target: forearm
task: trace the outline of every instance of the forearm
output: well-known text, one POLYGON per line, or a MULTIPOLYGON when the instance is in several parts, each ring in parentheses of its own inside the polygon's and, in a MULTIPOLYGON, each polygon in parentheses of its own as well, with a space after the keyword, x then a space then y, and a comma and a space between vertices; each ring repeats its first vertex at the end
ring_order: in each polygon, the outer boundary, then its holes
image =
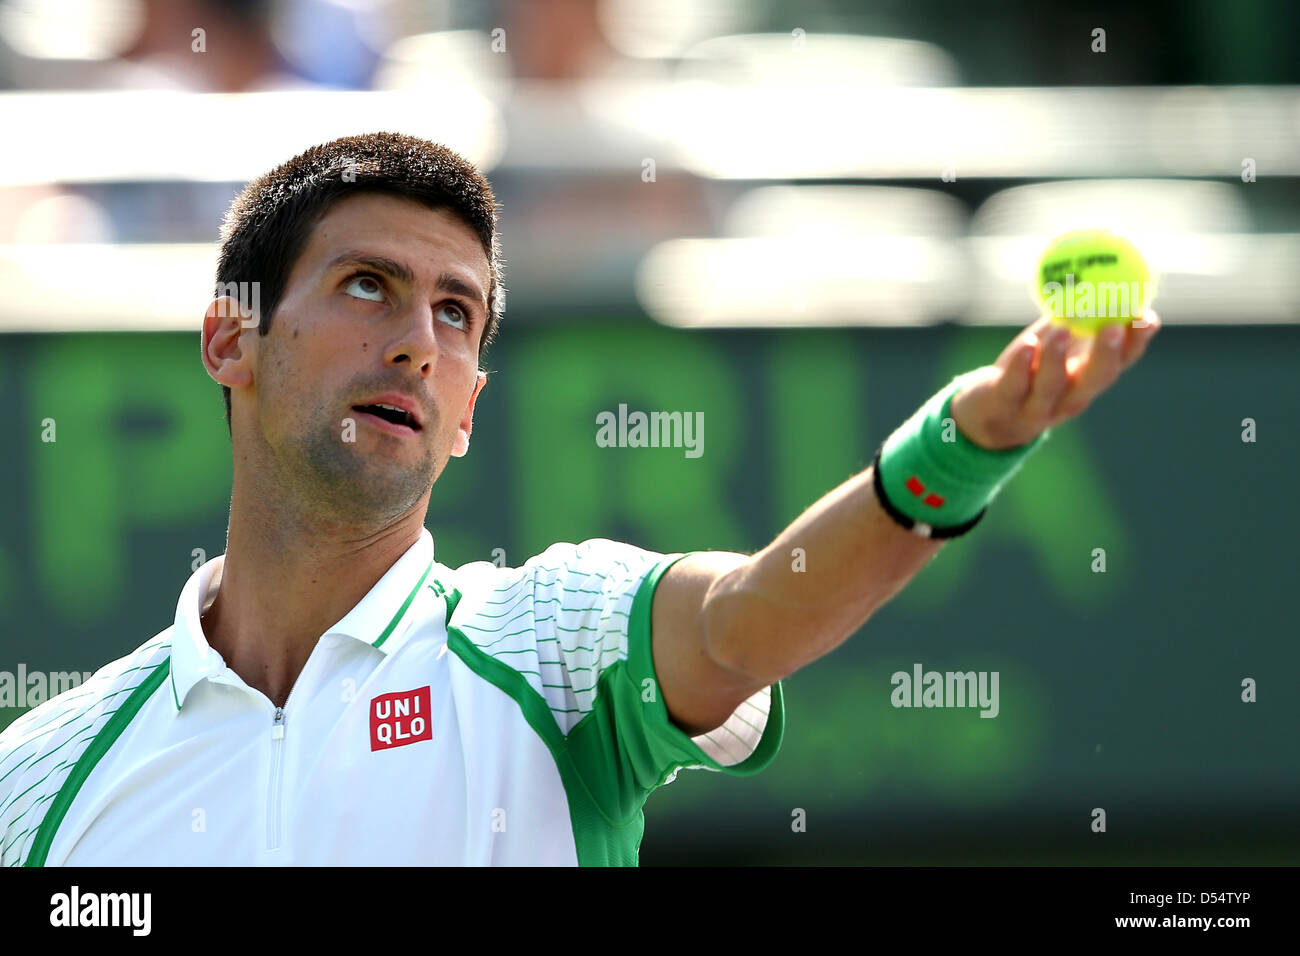
POLYGON ((820 498, 765 548, 715 582, 706 599, 706 632, 711 656, 723 666, 753 678, 756 684, 766 684, 789 675, 843 643, 879 608, 900 591, 938 553, 945 540, 923 538, 901 527, 885 512, 875 496, 870 467, 820 498))
POLYGON ((875 495, 872 467, 825 495, 767 547, 714 578, 702 605, 704 642, 711 658, 725 670, 741 676, 741 685, 760 687, 785 677, 840 645, 914 577, 950 538, 922 534, 961 535, 972 528, 1001 488, 1057 424, 1078 414, 1141 356, 1160 327, 1159 318, 1148 309, 1141 328, 1111 339, 1098 334, 1083 357, 1068 360, 1067 334, 1045 315, 1019 334, 993 363, 953 380, 885 441, 879 458, 885 498, 911 531, 894 521, 875 495))
POLYGON ((987 372, 980 370, 953 378, 885 440, 873 465, 821 498, 767 547, 716 579, 704 601, 704 634, 709 653, 719 665, 761 686, 788 675, 839 646, 912 579, 951 537, 971 531, 1000 489, 1048 434, 1048 429, 1024 445, 1001 448, 964 415, 965 424, 957 424, 951 405, 987 372))

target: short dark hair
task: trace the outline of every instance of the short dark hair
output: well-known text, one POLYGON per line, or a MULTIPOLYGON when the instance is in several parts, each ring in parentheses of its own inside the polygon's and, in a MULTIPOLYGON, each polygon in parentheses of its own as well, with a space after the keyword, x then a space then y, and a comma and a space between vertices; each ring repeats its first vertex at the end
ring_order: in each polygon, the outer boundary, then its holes
MULTIPOLYGON (((228 295, 232 289, 257 288, 260 311, 258 332, 266 336, 293 267, 317 224, 338 199, 366 191, 405 196, 436 210, 450 210, 476 233, 490 264, 487 323, 480 338, 479 359, 495 336, 504 308, 503 262, 497 230, 498 206, 490 183, 473 164, 445 146, 411 136, 386 132, 340 138, 311 148, 248 184, 232 203, 222 223, 215 296, 228 295)), ((228 428, 231 422, 231 389, 222 385, 228 428)), ((240 301, 246 315, 250 302, 240 301)))

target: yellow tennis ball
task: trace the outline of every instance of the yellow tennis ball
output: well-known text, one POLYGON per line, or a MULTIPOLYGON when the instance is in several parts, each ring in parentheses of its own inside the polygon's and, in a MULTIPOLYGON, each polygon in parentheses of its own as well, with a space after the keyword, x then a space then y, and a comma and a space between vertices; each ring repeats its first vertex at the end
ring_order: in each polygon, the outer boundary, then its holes
POLYGON ((1068 232, 1054 239, 1043 252, 1038 265, 1035 299, 1054 322, 1067 324, 1076 334, 1091 336, 1109 324, 1127 324, 1144 313, 1155 293, 1155 282, 1143 255, 1130 241, 1107 230, 1092 229, 1068 232))

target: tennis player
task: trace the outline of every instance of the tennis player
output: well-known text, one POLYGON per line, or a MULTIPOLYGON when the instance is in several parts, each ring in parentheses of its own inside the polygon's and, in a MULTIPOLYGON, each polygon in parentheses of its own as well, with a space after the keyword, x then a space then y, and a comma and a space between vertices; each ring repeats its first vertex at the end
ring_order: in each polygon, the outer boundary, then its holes
POLYGON ((233 452, 233 484, 226 553, 201 565, 182 588, 173 624, 81 685, 31 710, 0 734, 0 862, 4 865, 636 865, 647 796, 687 767, 749 776, 771 763, 784 727, 781 680, 842 644, 934 556, 947 540, 971 530, 1007 480, 1057 424, 1079 414, 1141 356, 1160 325, 1153 313, 1071 357, 1043 319, 1019 333, 994 364, 955 378, 878 446, 870 467, 824 496, 759 553, 657 553, 605 538, 554 544, 519 567, 440 564, 425 519, 432 489, 450 458, 468 453, 476 401, 487 380, 480 363, 502 317, 504 295, 494 192, 476 168, 442 145, 384 132, 314 146, 246 187, 224 221, 215 299, 203 319, 201 362, 224 391, 233 452))

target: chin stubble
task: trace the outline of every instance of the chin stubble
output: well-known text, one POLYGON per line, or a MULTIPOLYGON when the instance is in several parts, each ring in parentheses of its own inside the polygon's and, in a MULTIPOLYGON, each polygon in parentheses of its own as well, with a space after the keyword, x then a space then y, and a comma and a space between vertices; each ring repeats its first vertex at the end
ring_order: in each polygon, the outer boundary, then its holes
MULTIPOLYGON (((298 445, 301 475, 307 497, 329 511, 349 517, 369 516, 384 519, 399 515, 411 509, 429 489, 434 481, 436 468, 433 452, 429 448, 414 467, 402 468, 374 453, 364 453, 357 442, 343 441, 341 423, 339 428, 321 427, 306 434, 298 445)), ((324 416, 313 416, 318 422, 324 416)))

